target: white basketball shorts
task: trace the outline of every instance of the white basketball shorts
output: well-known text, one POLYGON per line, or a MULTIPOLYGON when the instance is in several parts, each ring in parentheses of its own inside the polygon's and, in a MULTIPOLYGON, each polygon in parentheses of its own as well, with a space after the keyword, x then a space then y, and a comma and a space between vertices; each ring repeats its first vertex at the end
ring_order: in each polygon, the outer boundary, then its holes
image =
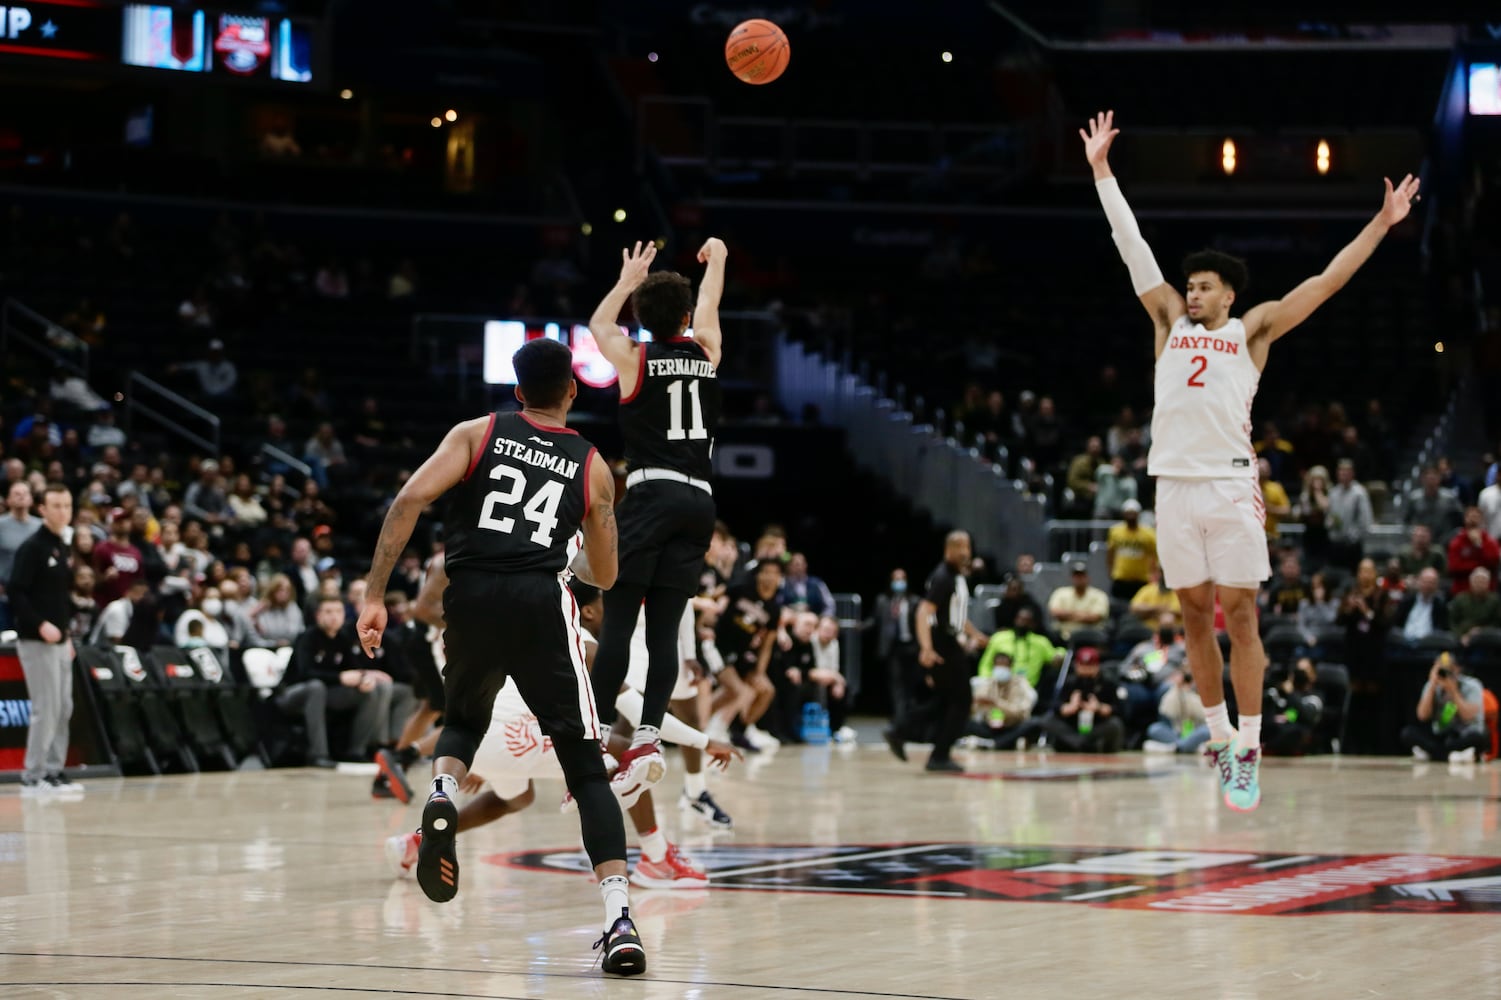
POLYGON ((1158 478, 1156 490, 1156 524, 1158 557, 1167 586, 1178 590, 1211 581, 1223 586, 1255 588, 1271 576, 1265 527, 1265 507, 1259 484, 1255 479, 1188 479, 1158 478))
POLYGON ((526 715, 493 720, 475 755, 470 769, 485 778, 491 791, 502 799, 511 799, 523 794, 532 779, 562 779, 563 775, 550 739, 544 735, 536 718, 526 715))
MULTIPOLYGON (((638 692, 645 693, 649 658, 645 637, 644 621, 633 634, 631 645, 628 670, 625 682, 626 686, 638 692)), ((674 701, 695 698, 697 689, 695 679, 680 657, 678 664, 678 673, 670 699, 674 701)))

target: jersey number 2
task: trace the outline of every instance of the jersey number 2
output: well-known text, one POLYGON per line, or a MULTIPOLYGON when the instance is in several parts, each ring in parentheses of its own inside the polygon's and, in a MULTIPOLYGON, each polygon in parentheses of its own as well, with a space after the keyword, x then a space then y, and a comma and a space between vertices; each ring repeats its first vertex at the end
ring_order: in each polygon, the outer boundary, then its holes
POLYGON ((706 429, 704 425, 700 400, 700 383, 696 379, 688 383, 688 393, 691 406, 691 426, 685 430, 683 408, 683 380, 675 380, 667 386, 670 410, 670 424, 666 436, 668 441, 685 440, 702 440, 708 437, 706 429))
MULTIPOLYGON (((496 517, 496 509, 502 507, 513 507, 520 502, 526 491, 527 481, 523 471, 510 466, 498 465, 491 469, 488 477, 504 483, 504 488, 489 493, 482 507, 478 527, 509 534, 515 527, 514 517, 496 517)), ((560 480, 550 479, 520 508, 522 516, 537 526, 530 536, 532 542, 545 547, 551 547, 558 520, 556 514, 565 486, 560 480)))
POLYGON ((1188 376, 1187 385, 1193 387, 1205 387, 1205 383, 1200 379, 1206 370, 1208 361, 1207 356, 1200 355, 1191 357, 1191 363, 1195 363, 1198 367, 1188 376))

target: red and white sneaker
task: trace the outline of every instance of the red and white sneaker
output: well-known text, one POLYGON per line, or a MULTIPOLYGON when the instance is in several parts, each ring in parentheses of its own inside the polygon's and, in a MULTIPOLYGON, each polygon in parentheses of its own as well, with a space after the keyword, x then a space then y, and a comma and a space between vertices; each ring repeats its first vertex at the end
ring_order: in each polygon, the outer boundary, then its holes
POLYGON ((642 856, 629 878, 638 887, 652 889, 706 889, 710 883, 708 874, 694 865, 675 845, 669 844, 664 859, 659 862, 653 862, 642 856))
POLYGON ((420 831, 388 837, 385 843, 385 856, 397 878, 415 878, 415 870, 421 838, 420 831))
POLYGON ((666 773, 667 767, 658 742, 653 742, 631 747, 621 757, 619 767, 611 781, 612 790, 625 808, 635 805, 643 793, 662 780, 666 773))
MULTIPOLYGON (((602 757, 606 774, 612 776, 616 773, 618 766, 617 762, 613 755, 601 745, 602 757)), ((560 804, 560 812, 565 814, 575 812, 577 808, 577 803, 570 791, 566 791, 560 804)))

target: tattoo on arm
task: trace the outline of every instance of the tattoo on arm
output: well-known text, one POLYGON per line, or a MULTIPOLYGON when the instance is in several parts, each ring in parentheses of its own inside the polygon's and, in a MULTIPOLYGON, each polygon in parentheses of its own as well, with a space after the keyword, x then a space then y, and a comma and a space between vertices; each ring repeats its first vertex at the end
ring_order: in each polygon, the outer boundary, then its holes
POLYGON ((368 591, 384 595, 390 575, 410 537, 415 514, 409 511, 407 502, 399 494, 389 508, 380 533, 367 583, 368 591))

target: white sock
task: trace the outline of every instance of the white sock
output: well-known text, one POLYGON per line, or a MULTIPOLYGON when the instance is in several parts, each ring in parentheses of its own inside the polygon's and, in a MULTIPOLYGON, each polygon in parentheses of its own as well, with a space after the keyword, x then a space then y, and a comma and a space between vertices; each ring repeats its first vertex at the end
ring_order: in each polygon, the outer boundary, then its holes
POLYGON ((642 725, 637 727, 631 745, 633 749, 639 746, 658 743, 660 739, 660 731, 658 727, 642 725))
POLYGON ((436 775, 433 781, 433 791, 452 799, 457 798, 458 784, 453 775, 445 774, 436 775))
POLYGON ((1239 735, 1238 742, 1241 747, 1246 749, 1259 747, 1262 719, 1261 715, 1250 716, 1242 714, 1239 718, 1239 735))
POLYGON ((706 777, 702 770, 696 773, 686 773, 684 783, 685 792, 690 799, 697 800, 706 790, 706 777))
POLYGON ((1230 739, 1234 731, 1230 724, 1226 703, 1222 702, 1214 706, 1205 706, 1206 720, 1210 728, 1212 741, 1224 741, 1230 739))
POLYGON ((600 881, 600 888, 604 902, 605 920, 607 929, 613 926, 616 920, 626 913, 629 907, 628 880, 625 875, 608 876, 600 881))
POLYGON ((660 862, 665 859, 669 843, 659 827, 654 827, 651 831, 640 835, 640 843, 642 855, 648 860, 654 863, 660 862))

